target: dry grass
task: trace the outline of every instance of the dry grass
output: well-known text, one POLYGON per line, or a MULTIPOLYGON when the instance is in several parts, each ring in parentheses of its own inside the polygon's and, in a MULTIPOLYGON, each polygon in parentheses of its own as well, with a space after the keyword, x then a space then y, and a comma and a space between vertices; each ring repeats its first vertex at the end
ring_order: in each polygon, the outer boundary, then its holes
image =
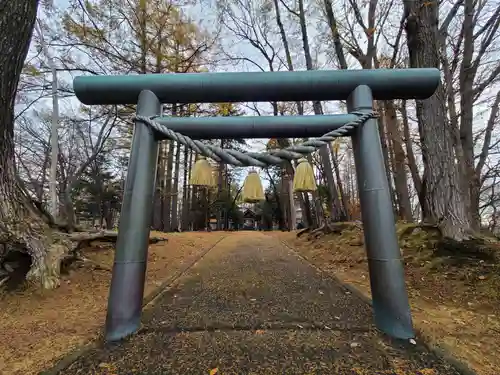
MULTIPOLYGON (((398 228, 403 259, 405 263, 406 277, 415 326, 426 340, 449 351, 457 358, 467 363, 479 375, 496 375, 500 366, 500 350, 498 346, 500 338, 500 265, 491 255, 496 255, 498 260, 498 243, 488 243, 479 250, 455 249, 439 244, 437 234, 430 231, 419 229, 413 231, 401 223, 398 228)), ((297 250, 313 263, 325 271, 334 274, 344 282, 352 284, 366 295, 370 297, 369 277, 362 232, 353 226, 339 234, 332 234, 311 242, 305 238, 297 239, 295 233, 275 233, 273 234, 297 250)))
MULTIPOLYGON (((63 355, 97 337, 103 327, 110 279, 110 271, 95 270, 85 267, 73 271, 63 277, 61 287, 55 290, 42 292, 29 288, 15 294, 3 295, 0 301, 0 374, 10 375, 19 374, 35 374, 52 365, 63 355)), ((206 233, 172 233, 167 235, 168 241, 150 246, 145 295, 149 294, 165 281, 169 280, 200 255, 205 249, 214 245, 224 234, 220 232, 206 233)), ((113 259, 113 251, 108 247, 93 247, 85 252, 85 256, 101 264, 111 266, 113 259)))

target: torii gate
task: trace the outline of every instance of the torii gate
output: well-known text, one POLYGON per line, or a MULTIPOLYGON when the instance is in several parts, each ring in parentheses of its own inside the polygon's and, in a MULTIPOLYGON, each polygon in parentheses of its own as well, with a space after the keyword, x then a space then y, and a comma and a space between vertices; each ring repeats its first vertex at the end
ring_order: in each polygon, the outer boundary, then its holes
MULTIPOLYGON (((434 93, 440 81, 440 72, 436 68, 423 69, 399 69, 273 72, 160 74, 108 76, 81 76, 74 79, 74 90, 81 103, 89 105, 112 105, 137 104, 137 115, 154 119, 156 129, 142 121, 136 120, 120 219, 119 230, 109 297, 106 324, 106 339, 111 341, 119 340, 137 331, 140 325, 146 270, 147 253, 158 155, 158 141, 166 138, 162 126, 194 139, 267 138, 294 137, 317 137, 357 120, 360 113, 372 113, 372 100, 411 99, 426 99, 434 93), (317 101, 347 99, 349 114, 309 116, 281 116, 182 118, 162 116, 162 104, 234 102, 317 101)), ((400 255, 390 194, 380 141, 377 119, 367 119, 349 134, 352 138, 370 278, 375 324, 382 331, 395 338, 405 339, 414 338, 411 315, 400 255)))

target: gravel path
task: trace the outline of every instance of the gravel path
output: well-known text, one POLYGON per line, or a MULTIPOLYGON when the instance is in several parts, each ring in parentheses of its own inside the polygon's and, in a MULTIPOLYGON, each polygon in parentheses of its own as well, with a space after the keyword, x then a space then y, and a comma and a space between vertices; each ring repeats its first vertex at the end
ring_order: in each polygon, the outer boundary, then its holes
POLYGON ((176 285, 162 293, 143 314, 144 328, 136 335, 121 343, 93 349, 59 374, 180 374, 185 375, 209 374, 211 370, 218 368, 217 374, 278 374, 421 375, 459 375, 460 373, 420 347, 390 341, 373 328, 370 307, 353 295, 346 291, 334 280, 322 274, 276 240, 260 232, 236 232, 230 234, 178 280, 176 285))

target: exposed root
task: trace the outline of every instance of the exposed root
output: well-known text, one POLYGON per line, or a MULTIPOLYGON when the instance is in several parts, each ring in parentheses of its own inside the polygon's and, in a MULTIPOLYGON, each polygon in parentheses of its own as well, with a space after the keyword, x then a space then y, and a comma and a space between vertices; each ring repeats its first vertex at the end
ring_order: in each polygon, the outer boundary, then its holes
POLYGON ((427 232, 433 232, 439 235, 440 236, 442 235, 440 230, 438 226, 436 225, 425 223, 409 223, 401 226, 401 227, 398 231, 398 239, 401 240, 412 235, 415 231, 419 230, 423 230, 427 232))
POLYGON ((457 241, 447 238, 442 238, 437 244, 434 252, 434 256, 443 257, 447 256, 455 259, 458 263, 462 263, 483 261, 496 263, 500 261, 500 250, 498 244, 487 243, 483 238, 474 238, 469 240, 457 241))
POLYGON ((84 265, 88 265, 89 266, 93 269, 105 271, 112 272, 112 268, 101 264, 82 256, 80 256, 75 258, 76 261, 84 265))
POLYGON ((362 230, 362 222, 327 222, 318 228, 314 230, 309 234, 307 238, 309 241, 316 240, 321 237, 328 234, 332 234, 341 235, 344 230, 351 230, 354 228, 362 230))
POLYGON ((0 288, 9 281, 10 277, 8 276, 4 276, 0 281, 0 288))
POLYGON ((31 241, 31 247, 39 246, 39 248, 34 251, 39 256, 32 256, 32 264, 30 269, 26 276, 27 281, 40 281, 43 288, 46 289, 54 289, 60 285, 60 277, 61 263, 66 254, 68 254, 71 244, 67 239, 55 232, 46 238, 47 242, 52 241, 52 243, 43 243, 40 241, 31 241))
MULTIPOLYGON (((30 243, 31 248, 29 253, 31 257, 31 266, 26 275, 26 280, 32 282, 39 282, 44 289, 52 289, 57 288, 60 284, 61 267, 63 262, 66 268, 75 262, 79 262, 85 265, 89 265, 94 269, 102 270, 111 272, 111 268, 97 263, 83 256, 79 251, 85 248, 91 247, 93 242, 107 242, 113 245, 116 241, 118 236, 118 232, 112 231, 90 232, 66 233, 55 231, 41 237, 42 240, 32 239, 30 243)), ((8 269, 11 267, 9 263, 0 264, 0 270, 4 270, 9 274, 6 278, 1 280, 1 285, 5 285, 12 274, 18 270, 8 269)), ((167 238, 155 237, 151 237, 149 241, 150 244, 167 241, 167 238)))
POLYGON ((327 233, 327 230, 328 228, 326 224, 324 224, 319 227, 311 231, 308 236, 307 239, 310 241, 314 240, 318 238, 327 233))
MULTIPOLYGON (((83 256, 80 252, 81 249, 87 248, 92 246, 92 242, 104 242, 115 243, 118 237, 118 231, 101 231, 96 233, 88 232, 73 233, 68 235, 68 237, 72 243, 72 247, 70 252, 65 258, 65 262, 70 264, 73 262, 78 262, 89 266, 94 269, 111 272, 112 268, 93 261, 83 256)), ((149 237, 149 244, 153 244, 168 240, 167 238, 155 237, 149 237)))
MULTIPOLYGON (((91 243, 95 241, 100 242, 109 242, 113 243, 116 242, 118 235, 118 231, 101 231, 97 232, 83 232, 73 233, 68 235, 69 240, 73 242, 73 247, 72 245, 71 251, 76 251, 83 248, 91 246, 91 243)), ((150 237, 149 244, 154 244, 165 241, 168 241, 167 238, 157 237, 150 237)))
MULTIPOLYGON (((73 243, 73 249, 70 256, 65 259, 68 263, 76 262, 84 264, 82 265, 87 265, 94 269, 111 272, 112 268, 98 263, 81 255, 79 250, 90 247, 92 246, 92 242, 104 242, 115 243, 119 233, 115 231, 102 231, 94 233, 90 232, 82 233, 72 233, 69 237, 73 243)), ((168 241, 168 238, 156 237, 149 237, 149 244, 155 244, 164 241, 168 241)))
POLYGON ((310 232, 313 229, 310 227, 306 228, 305 228, 299 231, 296 235, 297 238, 299 238, 303 235, 310 232))

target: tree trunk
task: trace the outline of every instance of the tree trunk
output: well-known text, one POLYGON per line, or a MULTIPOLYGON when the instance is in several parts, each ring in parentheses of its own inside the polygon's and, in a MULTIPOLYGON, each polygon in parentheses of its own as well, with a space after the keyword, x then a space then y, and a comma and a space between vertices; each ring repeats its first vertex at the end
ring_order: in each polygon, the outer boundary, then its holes
POLYGON ((224 220, 224 230, 227 230, 226 231, 230 229, 229 221, 230 217, 229 212, 233 210, 234 202, 236 200, 237 196, 238 193, 235 193, 235 195, 234 199, 232 198, 231 191, 231 186, 230 179, 228 174, 229 172, 226 164, 224 169, 225 179, 225 189, 227 193, 228 200, 232 202, 230 207, 227 207, 225 211, 224 220))
MULTIPOLYGON (((71 233, 75 228, 75 225, 76 221, 75 212, 73 202, 71 195, 71 191, 73 187, 73 184, 69 183, 68 186, 64 192, 63 199, 64 197, 64 209, 66 222, 66 226, 71 233)), ((101 207, 98 203, 98 207, 100 208, 101 207)))
POLYGON ((332 150, 332 159, 333 167, 337 181, 338 188, 338 192, 340 196, 340 199, 342 203, 342 216, 341 220, 344 221, 348 221, 351 219, 350 218, 347 207, 348 207, 348 200, 345 194, 343 185, 340 173, 339 163, 338 162, 337 155, 334 154, 333 149, 332 150))
MULTIPOLYGON (((332 165, 330 157, 329 146, 325 145, 319 149, 319 153, 324 166, 325 179, 332 199, 330 203, 331 217, 340 219, 340 202, 338 197, 336 184, 334 178, 332 165)), ((305 14, 304 4, 303 0, 298 0, 299 12, 299 17, 302 39, 302 41, 307 70, 313 70, 312 59, 308 38, 305 14)), ((313 104, 314 115, 323 115, 323 110, 320 101, 314 101, 313 104)))
POLYGON ((402 118, 404 139, 405 140, 406 152, 407 161, 414 187, 416 191, 423 217, 426 217, 427 210, 422 186, 422 180, 420 176, 413 148, 413 143, 411 135, 406 106, 406 101, 402 101, 400 109, 401 114, 402 118))
POLYGON ((302 221, 305 225, 305 226, 310 228, 314 227, 314 223, 311 210, 311 207, 308 194, 306 193, 300 193, 298 194, 299 198, 299 204, 301 208, 302 212, 302 221))
MULTIPOLYGON (((474 199, 471 203, 472 209, 480 213, 480 193, 485 179, 482 175, 482 171, 485 165, 490 152, 492 136, 496 129, 495 125, 497 124, 499 112, 500 112, 500 91, 498 91, 494 100, 486 127, 484 136, 484 140, 480 154, 478 156, 478 160, 475 169, 476 179, 476 183, 473 187, 473 192, 472 196, 474 199)), ((492 185, 491 197, 495 196, 494 186, 496 185, 495 176, 492 185)), ((496 210, 495 203, 492 207, 496 210)))
MULTIPOLYGON (((274 182, 273 179, 270 178, 270 183, 272 187, 275 200, 276 200, 277 209, 276 216, 278 221, 278 225, 280 230, 285 230, 285 215, 283 211, 283 207, 282 205, 280 193, 278 187, 274 182)), ((271 177, 270 176, 268 172, 268 177, 271 177)))
MULTIPOLYGON (((389 152, 387 139, 386 134, 386 128, 385 119, 383 116, 378 119, 379 133, 383 156, 385 168, 386 176, 390 193, 392 203, 394 208, 396 207, 395 202, 395 196, 396 196, 393 185, 391 177, 391 171, 389 159, 389 152)), ((379 103, 376 101, 374 101, 374 110, 377 111, 379 110, 379 103)))
POLYGON ((41 176, 39 180, 38 179, 39 183, 35 190, 36 194, 36 198, 38 202, 43 202, 44 200, 44 188, 47 178, 47 173, 46 173, 49 165, 50 157, 50 149, 48 146, 46 150, 44 153, 44 160, 42 166, 41 176))
POLYGON ((287 173, 285 167, 281 171, 280 195, 281 198, 282 210, 285 225, 287 230, 291 230, 291 210, 289 196, 289 182, 288 184, 289 177, 287 173))
POLYGON ((470 222, 473 229, 479 230, 480 226, 480 222, 479 207, 473 203, 479 201, 479 176, 476 175, 475 169, 473 129, 474 105, 474 86, 475 70, 473 65, 474 43, 474 22, 475 6, 476 2, 473 0, 465 0, 464 6, 463 35, 463 54, 459 77, 460 85, 460 138, 463 156, 463 161, 464 167, 462 171, 462 181, 464 189, 462 198, 465 203, 468 210, 470 222))
POLYGON ((406 169, 406 156, 402 144, 402 138, 397 118, 395 106, 393 101, 384 101, 385 112, 385 117, 388 134, 392 144, 392 148, 394 155, 394 161, 393 170, 395 187, 398 203, 398 214, 399 218, 408 221, 413 221, 406 169))
MULTIPOLYGON (((222 230, 222 214, 223 206, 222 201, 226 199, 225 195, 223 193, 223 186, 224 178, 223 174, 224 168, 224 163, 221 161, 218 166, 218 172, 217 177, 218 175, 217 188, 217 196, 218 204, 216 207, 216 230, 222 230)), ((220 148, 224 149, 224 141, 222 138, 220 141, 220 148)))
POLYGON ((26 278, 41 281, 43 288, 53 288, 59 285, 59 274, 61 257, 67 248, 65 243, 54 245, 48 226, 41 217, 38 211, 31 203, 18 178, 15 164, 14 141, 14 110, 15 98, 20 76, 28 50, 35 22, 39 2, 35 0, 21 0, 4 4, 0 16, 0 28, 2 32, 0 39, 0 50, 4 52, 0 56, 0 223, 0 242, 4 244, 10 244, 27 252, 32 257, 32 266, 26 278))
POLYGON ((174 146, 176 146, 175 158, 175 162, 174 177, 172 187, 173 194, 172 195, 172 213, 171 230, 178 231, 179 227, 178 203, 179 197, 178 190, 179 184, 180 162, 181 145, 178 143, 174 146))
MULTIPOLYGON (((423 191, 428 211, 423 219, 438 224, 444 236, 459 241, 470 238, 470 224, 462 192, 459 165, 455 160, 453 144, 454 133, 449 124, 446 115, 446 99, 443 85, 441 83, 432 97, 426 100, 416 100, 416 109, 422 148, 422 157, 424 164, 423 191)), ((406 30, 410 64, 411 68, 440 67, 438 32, 438 3, 429 3, 422 0, 404 0, 404 6, 407 19, 406 30)))
POLYGON ((165 187, 164 200, 165 198, 164 215, 164 226, 162 230, 165 232, 170 232, 171 230, 172 201, 172 191, 173 193, 172 184, 172 173, 173 167, 174 149, 175 143, 171 139, 168 143, 168 151, 166 164, 165 187))
POLYGON ((188 147, 184 146, 184 150, 183 154, 184 158, 183 163, 183 201, 182 206, 181 227, 181 231, 187 231, 189 228, 189 197, 190 199, 189 190, 189 177, 188 177, 190 158, 191 153, 188 147))
MULTIPOLYGON (((289 45, 284 26, 282 22, 280 12, 278 0, 273 0, 275 11, 277 24, 280 31, 280 36, 283 44, 287 65, 289 71, 294 71, 294 68, 289 45)), ((314 221, 312 217, 311 208, 311 203, 310 205, 308 194, 299 194, 299 199, 300 203, 303 208, 303 214, 307 217, 309 227, 314 227, 315 225, 314 221)), ((296 102, 297 110, 298 115, 304 115, 303 103, 299 101, 296 102)), ((317 210, 315 217, 319 220, 323 210, 317 210)), ((294 172, 293 168, 291 168, 289 173, 293 178, 294 172)), ((311 163, 311 159, 309 155, 308 160, 311 163)), ((314 209, 317 209, 317 204, 314 209)))
MULTIPOLYGON (((191 186, 190 208, 189 213, 193 213, 198 210, 201 210, 201 205, 202 204, 198 205, 198 199, 201 194, 202 187, 196 186, 191 186)), ((191 151, 189 162, 189 174, 188 179, 192 178, 191 177, 192 169, 193 165, 193 161, 196 160, 197 154, 191 151)), ((194 227, 198 228, 198 219, 193 215, 187 215, 192 217, 191 224, 194 230, 199 230, 194 227)), ((201 197, 200 200, 201 203, 201 197)))
POLYGON ((165 163, 164 151, 165 145, 165 141, 160 141, 159 146, 157 166, 156 175, 156 181, 153 200, 152 224, 152 228, 158 231, 162 230, 163 226, 164 189, 165 163))
MULTIPOLYGON (((342 43, 340 36, 336 18, 333 12, 333 5, 331 0, 323 0, 326 19, 330 30, 336 55, 340 69, 348 70, 348 66, 342 43)), ((367 52, 365 56, 357 57, 364 70, 365 69, 371 69, 372 65, 372 61, 376 51, 374 38, 370 38, 368 42, 367 52)), ((383 125, 381 121, 379 121, 379 125, 380 129, 379 133, 383 152, 384 162, 386 169, 386 175, 391 193, 391 199, 393 199, 393 191, 390 176, 390 170, 388 167, 388 159, 386 143, 383 129, 383 125)), ((339 189, 347 217, 350 221, 351 219, 352 208, 351 212, 347 206, 348 201, 343 193, 341 183, 338 179, 338 163, 334 162, 336 175, 339 185, 339 189)), ((370 1, 368 14, 369 18, 369 28, 374 28, 375 16, 376 2, 370 1)), ((357 189, 352 189, 352 186, 350 186, 351 193, 349 199, 353 204, 357 193, 357 189)), ((350 182, 354 185, 354 179, 350 182)), ((348 107, 348 112, 352 109, 348 107)), ((376 102, 373 103, 376 107, 376 102)), ((353 207, 351 203, 351 208, 353 207)))

